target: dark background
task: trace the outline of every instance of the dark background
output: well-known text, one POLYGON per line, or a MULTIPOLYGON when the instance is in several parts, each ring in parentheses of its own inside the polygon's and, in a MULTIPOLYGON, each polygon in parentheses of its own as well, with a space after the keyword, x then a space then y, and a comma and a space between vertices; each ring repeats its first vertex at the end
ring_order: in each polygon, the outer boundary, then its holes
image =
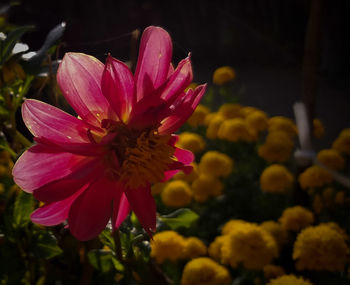
MULTIPOLYGON (((104 61, 106 55, 109 51, 113 56, 122 60, 129 60, 130 34, 135 28, 141 30, 150 25, 159 25, 168 30, 174 40, 174 61, 177 62, 191 50, 196 82, 211 82, 212 72, 221 65, 232 65, 237 71, 237 84, 244 88, 245 92, 241 99, 241 103, 255 106, 263 109, 271 115, 282 115, 293 117, 292 104, 301 98, 302 90, 302 78, 301 71, 304 52, 306 27, 309 18, 310 0, 233 0, 211 1, 138 1, 134 0, 122 1, 73 1, 28 1, 11 9, 9 20, 15 24, 34 24, 38 28, 33 32, 27 34, 24 39, 32 49, 39 49, 50 29, 62 21, 67 22, 67 28, 63 37, 64 44, 60 51, 60 57, 67 51, 78 51, 93 55, 104 61)), ((322 31, 320 54, 321 63, 318 71, 320 78, 316 104, 316 116, 324 121, 327 133, 326 146, 334 139, 342 128, 350 126, 350 89, 349 85, 350 65, 350 16, 350 0, 324 0, 321 31, 322 31)))

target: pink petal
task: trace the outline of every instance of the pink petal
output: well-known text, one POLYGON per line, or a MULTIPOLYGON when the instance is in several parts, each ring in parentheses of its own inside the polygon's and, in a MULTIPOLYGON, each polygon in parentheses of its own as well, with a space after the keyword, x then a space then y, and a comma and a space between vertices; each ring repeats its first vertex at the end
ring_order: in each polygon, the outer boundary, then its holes
POLYGON ((132 189, 126 189, 125 192, 127 198, 130 204, 131 208, 135 213, 139 220, 141 225, 146 231, 150 236, 156 229, 156 206, 155 201, 151 193, 150 187, 142 187, 144 188, 132 189))
POLYGON ((35 198, 46 203, 50 203, 58 201, 63 200, 75 193, 85 185, 89 184, 92 181, 103 174, 100 163, 95 160, 93 160, 83 165, 82 165, 69 175, 63 178, 49 183, 33 191, 35 198))
POLYGON ((46 184, 71 174, 80 165, 90 161, 86 157, 75 155, 65 152, 61 152, 56 149, 40 144, 33 146, 23 153, 17 161, 12 171, 15 183, 21 187, 25 192, 30 192, 46 184))
POLYGON ((170 116, 164 119, 161 123, 161 125, 158 130, 160 134, 169 134, 173 133, 179 129, 187 120, 191 115, 199 103, 200 100, 204 94, 206 89, 206 85, 199 85, 194 91, 191 89, 188 90, 186 96, 179 102, 174 102, 173 112, 170 116))
POLYGON ((78 196, 84 191, 86 187, 82 188, 73 195, 61 201, 51 203, 43 206, 35 210, 31 215, 31 219, 34 223, 46 226, 52 226, 57 225, 65 221, 68 217, 69 210, 71 205, 78 196))
POLYGON ((107 100, 103 95, 101 89, 101 82, 104 66, 98 59, 88 55, 80 53, 66 53, 59 67, 57 74, 57 81, 65 97, 69 103, 83 120, 95 126, 99 126, 101 120, 113 117, 114 112, 112 110, 107 100))
POLYGON ((145 96, 146 96, 162 85, 168 76, 169 68, 172 56, 172 44, 170 36, 165 30, 159 27, 150 26, 144 30, 141 39, 138 61, 135 73, 135 78, 137 93, 137 101, 141 100, 145 96))
POLYGON ((74 202, 71 207, 68 218, 68 223, 72 234, 78 239, 84 241, 94 238, 104 229, 108 222, 108 221, 112 214, 112 209, 113 191, 118 191, 118 189, 113 181, 101 177, 101 178, 92 183, 74 202))
POLYGON ((55 107, 37 100, 27 99, 22 106, 22 114, 24 122, 28 128, 35 137, 44 137, 50 140, 61 143, 84 143, 89 142, 87 135, 88 126, 82 121, 66 113, 55 107))
POLYGON ((125 195, 125 193, 122 193, 121 197, 118 198, 120 199, 114 198, 112 222, 113 228, 116 229, 119 227, 128 215, 130 213, 131 209, 130 205, 125 195))
POLYGON ((122 62, 108 55, 105 67, 102 78, 102 88, 103 94, 106 98, 110 104, 113 109, 121 120, 127 118, 131 111, 132 105, 134 98, 134 81, 133 76, 131 72, 127 66, 122 62))
POLYGON ((176 147, 175 149, 174 156, 178 159, 173 164, 169 166, 169 170, 165 171, 164 176, 164 182, 167 181, 177 173, 181 170, 185 172, 185 173, 189 173, 191 172, 193 167, 189 164, 193 162, 194 160, 194 154, 190 151, 176 147))

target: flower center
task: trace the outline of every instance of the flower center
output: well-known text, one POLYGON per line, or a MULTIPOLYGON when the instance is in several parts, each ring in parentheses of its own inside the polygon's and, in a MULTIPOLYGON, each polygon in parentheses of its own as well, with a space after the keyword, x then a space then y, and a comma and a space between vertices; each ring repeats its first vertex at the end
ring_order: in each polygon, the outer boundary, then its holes
POLYGON ((120 164, 120 168, 115 173, 119 181, 125 185, 123 186, 133 189, 142 187, 162 181, 164 178, 164 171, 168 170, 171 163, 175 160, 174 153, 174 147, 169 145, 170 135, 159 135, 157 131, 153 130, 148 130, 143 132, 138 135, 126 129, 119 129, 117 135, 112 144, 112 150, 116 155, 120 164))

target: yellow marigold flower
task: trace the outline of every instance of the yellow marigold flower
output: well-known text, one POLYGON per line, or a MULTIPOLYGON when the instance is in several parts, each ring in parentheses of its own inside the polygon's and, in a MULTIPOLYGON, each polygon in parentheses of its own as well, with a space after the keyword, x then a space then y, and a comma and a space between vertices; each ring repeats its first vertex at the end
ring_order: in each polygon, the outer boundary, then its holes
POLYGON ((212 139, 216 139, 218 135, 218 132, 221 125, 224 121, 225 120, 221 115, 217 114, 215 114, 210 120, 208 124, 208 129, 207 127, 206 134, 207 138, 212 139))
POLYGON ((301 277, 297 277, 297 276, 290 274, 292 275, 284 275, 279 277, 275 279, 270 280, 270 282, 266 284, 268 285, 312 285, 314 284, 307 280, 306 280, 301 277))
POLYGON ((243 223, 231 230, 226 239, 223 240, 221 251, 221 261, 225 264, 230 264, 234 269, 241 263, 245 268, 258 270, 263 268, 267 264, 271 263, 272 260, 278 256, 278 248, 275 240, 271 235, 271 234, 261 227, 252 223, 243 223))
POLYGON ((280 116, 274 116, 276 117, 271 117, 268 121, 268 122, 269 127, 268 128, 269 132, 280 131, 287 133, 290 137, 295 137, 293 136, 297 135, 297 130, 296 126, 292 120, 286 117, 280 116))
POLYGON ((162 264, 166 260, 174 261, 178 260, 182 258, 183 250, 185 243, 185 238, 176 232, 174 231, 165 231, 156 233, 151 241, 151 257, 155 259, 157 263, 162 264))
POLYGON ((208 126, 211 120, 216 116, 222 116, 217 114, 219 113, 215 112, 210 112, 212 113, 207 114, 204 120, 204 124, 207 126, 208 126))
POLYGON ((262 111, 254 107, 250 106, 245 106, 241 108, 241 113, 242 113, 244 117, 246 117, 252 113, 256 111, 262 111))
POLYGON ((233 165, 233 160, 227 155, 226 154, 215 151, 208 151, 201 157, 199 165, 199 169, 201 173, 203 173, 211 175, 217 177, 221 176, 225 177, 229 175, 232 171, 233 165))
POLYGON ((221 265, 209 258, 205 257, 199 257, 201 258, 196 258, 188 262, 185 266, 183 272, 181 281, 181 285, 229 285, 232 281, 229 271, 225 267, 221 265))
POLYGON ((222 116, 224 119, 243 118, 244 116, 242 112, 241 113, 242 106, 238 104, 226 103, 219 107, 218 114, 222 116))
POLYGON ((313 122, 313 136, 317 138, 321 138, 323 135, 324 137, 325 129, 322 122, 318 119, 314 119, 313 122))
POLYGON ((333 204, 333 200, 334 192, 333 188, 329 187, 328 187, 322 191, 322 197, 324 201, 325 206, 329 208, 330 206, 331 208, 333 204))
POLYGON ((234 69, 232 67, 228 66, 223 66, 216 69, 213 74, 213 83, 220 86, 231 81, 236 77, 236 73, 234 69))
POLYGON ((182 207, 188 205, 192 200, 192 193, 190 187, 185 181, 179 180, 175 180, 168 182, 161 193, 161 197, 162 201, 166 206, 173 207, 182 207))
POLYGON ((200 125, 204 125, 206 116, 210 113, 210 109, 207 107, 203 105, 199 104, 190 117, 187 121, 188 124, 193 127, 196 127, 200 125))
POLYGON ((294 231, 299 231, 304 228, 310 226, 314 221, 314 217, 313 213, 309 210, 301 206, 293 206, 295 207, 290 207, 285 209, 279 219, 279 221, 283 227, 287 230, 294 231))
POLYGON ((154 184, 151 188, 152 195, 155 196, 161 194, 161 193, 166 185, 168 183, 163 183, 162 182, 154 184))
POLYGON ((237 219, 232 219, 225 223, 221 231, 222 235, 227 235, 231 233, 231 231, 233 231, 237 228, 239 228, 251 225, 252 223, 243 220, 237 219))
POLYGON ((3 194, 5 191, 5 187, 3 183, 0 183, 0 194, 3 194))
POLYGON ((8 176, 9 172, 9 170, 6 166, 2 165, 0 165, 0 177, 8 176))
POLYGON ((186 259, 191 259, 206 255, 207 251, 207 248, 203 241, 195 237, 190 237, 186 239, 185 238, 185 243, 183 251, 183 257, 186 259))
POLYGON ((313 199, 312 207, 316 214, 320 214, 323 208, 323 203, 320 195, 318 194, 316 194, 313 199))
POLYGON ((299 178, 299 182, 302 188, 304 189, 316 187, 321 187, 327 184, 330 184, 333 180, 332 176, 328 171, 321 167, 317 165, 313 165, 305 170, 304 172, 300 174, 299 178))
POLYGON ((203 151, 205 147, 205 142, 204 140, 199 134, 190 132, 184 132, 179 135, 179 139, 176 145, 178 147, 189 150, 195 153, 203 151))
POLYGON ((218 132, 218 138, 226 140, 233 142, 243 141, 247 142, 252 141, 252 138, 248 129, 248 125, 247 124, 243 119, 239 118, 233 118, 235 119, 230 119, 226 120, 221 124, 219 129, 218 132))
POLYGON ((340 205, 344 205, 345 201, 345 192, 343 191, 338 191, 335 196, 335 204, 340 205))
POLYGON ((197 179, 193 181, 191 189, 192 189, 193 195, 195 200, 199 202, 204 202, 211 196, 218 196, 222 194, 223 186, 222 182, 216 177, 203 173, 205 174, 200 174, 198 178, 197 179))
POLYGON ((294 180, 292 173, 285 167, 282 165, 277 164, 273 164, 266 168, 262 173, 260 177, 260 185, 261 189, 265 192, 284 192, 290 188, 291 188, 292 184, 294 180))
POLYGON ((275 278, 276 278, 285 274, 283 267, 271 264, 269 264, 264 266, 263 270, 265 278, 268 280, 275 278))
POLYGON ((213 242, 209 245, 208 252, 209 256, 213 258, 215 260, 219 262, 220 262, 222 257, 222 253, 221 251, 222 245, 225 239, 227 239, 228 236, 226 235, 222 235, 224 236, 217 236, 213 242))
POLYGON ((332 148, 337 150, 342 153, 349 155, 350 155, 350 128, 347 128, 342 131, 332 145, 332 148))
POLYGON ((345 164, 345 160, 337 150, 333 149, 323 149, 325 150, 321 150, 317 155, 317 159, 323 164, 327 167, 334 170, 340 170, 344 168, 345 164))
POLYGON ((259 225, 273 236, 277 243, 280 247, 286 243, 288 239, 288 233, 284 227, 279 223, 275 221, 265 221, 259 225))
POLYGON ((340 234, 341 234, 345 241, 349 240, 349 238, 344 229, 341 228, 337 223, 333 222, 328 222, 324 223, 320 223, 320 225, 325 225, 335 230, 340 234))
POLYGON ((275 131, 268 134, 266 138, 265 143, 258 148, 258 152, 259 156, 266 160, 268 162, 283 162, 287 161, 290 157, 294 146, 293 142, 289 135, 284 132, 279 131, 275 131))
POLYGON ((252 112, 245 117, 246 122, 248 126, 249 127, 259 132, 264 130, 267 129, 268 125, 268 117, 266 113, 262 111, 258 110, 252 112))
POLYGON ((320 225, 318 226, 310 227, 303 230, 297 237, 293 250, 293 259, 296 260, 296 266, 297 270, 313 270, 322 271, 322 270, 334 272, 343 271, 347 260, 347 256, 349 249, 340 233, 326 225, 320 225))
POLYGON ((196 179, 198 178, 199 174, 198 164, 194 162, 190 164, 193 166, 191 167, 193 167, 191 172, 188 174, 186 174, 182 171, 180 171, 176 174, 173 177, 174 180, 181 180, 185 181, 189 183, 191 183, 196 179))

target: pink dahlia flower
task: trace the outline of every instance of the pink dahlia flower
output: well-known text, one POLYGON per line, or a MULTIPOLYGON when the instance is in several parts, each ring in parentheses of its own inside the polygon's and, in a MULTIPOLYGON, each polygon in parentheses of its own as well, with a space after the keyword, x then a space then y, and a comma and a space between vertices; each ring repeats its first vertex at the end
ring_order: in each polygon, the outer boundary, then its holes
POLYGON ((172 43, 169 34, 160 27, 148 27, 142 35, 137 66, 134 76, 124 63, 108 55, 105 65, 92 56, 79 53, 66 53, 57 73, 57 81, 66 99, 76 112, 78 117, 72 116, 48 104, 35 100, 27 99, 21 108, 24 122, 35 138, 36 144, 27 150, 17 161, 13 170, 14 181, 25 191, 31 193, 45 205, 35 210, 31 216, 33 222, 47 226, 57 225, 66 220, 73 235, 80 240, 88 240, 94 238, 103 230, 111 218, 113 229, 118 227, 130 212, 134 211, 144 229, 149 233, 154 232, 156 224, 156 206, 149 187, 154 183, 167 180, 179 170, 189 171, 193 156, 191 152, 175 147, 177 137, 173 134, 188 118, 196 107, 205 91, 205 85, 198 86, 195 90, 183 91, 192 81, 193 76, 189 57, 182 60, 175 70, 171 64, 172 52, 172 43))

